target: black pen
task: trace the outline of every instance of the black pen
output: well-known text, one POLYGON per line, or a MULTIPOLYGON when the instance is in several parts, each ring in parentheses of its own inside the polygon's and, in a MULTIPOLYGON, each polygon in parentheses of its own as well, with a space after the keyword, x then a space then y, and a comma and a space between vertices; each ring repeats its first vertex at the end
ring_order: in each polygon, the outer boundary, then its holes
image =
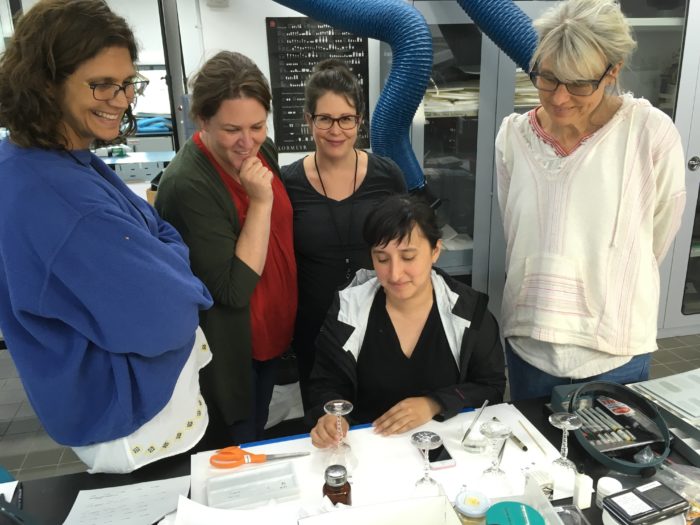
MULTIPOLYGON (((515 445, 523 451, 525 452, 529 449, 528 448, 515 434, 511 432, 509 438, 513 441, 515 445)), ((497 417, 495 415, 492 419, 492 420, 497 421, 499 421, 497 417)))

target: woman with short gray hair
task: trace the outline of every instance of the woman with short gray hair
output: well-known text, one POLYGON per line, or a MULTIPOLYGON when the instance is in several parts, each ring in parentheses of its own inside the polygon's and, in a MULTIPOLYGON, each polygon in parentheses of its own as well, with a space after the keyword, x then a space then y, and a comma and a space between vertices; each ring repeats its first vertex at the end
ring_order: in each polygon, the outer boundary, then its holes
POLYGON ((670 118, 645 100, 619 90, 619 73, 636 46, 629 25, 615 0, 568 0, 553 7, 534 23, 540 38, 531 62, 530 79, 539 92, 540 105, 526 114, 512 114, 504 119, 495 143, 499 199, 507 244, 506 261, 507 274, 501 319, 506 346, 512 400, 549 395, 554 386, 597 379, 626 383, 648 379, 650 355, 656 348, 656 332, 659 295, 659 265, 678 230, 685 202, 684 159, 680 138, 670 118))

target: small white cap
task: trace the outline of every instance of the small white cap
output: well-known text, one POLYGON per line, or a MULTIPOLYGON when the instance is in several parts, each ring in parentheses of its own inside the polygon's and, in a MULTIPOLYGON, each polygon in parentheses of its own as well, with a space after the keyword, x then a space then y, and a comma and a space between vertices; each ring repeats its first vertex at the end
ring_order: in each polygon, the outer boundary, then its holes
POLYGON ((609 495, 614 494, 623 490, 621 482, 618 479, 610 477, 601 477, 598 481, 596 488, 596 503, 597 507, 602 508, 602 501, 604 497, 609 495))

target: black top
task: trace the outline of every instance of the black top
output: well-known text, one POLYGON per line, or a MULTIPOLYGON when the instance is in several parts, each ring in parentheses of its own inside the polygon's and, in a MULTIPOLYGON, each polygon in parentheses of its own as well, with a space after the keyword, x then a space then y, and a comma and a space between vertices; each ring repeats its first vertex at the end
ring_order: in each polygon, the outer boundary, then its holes
POLYGON ((297 264, 299 298, 294 348, 300 344, 309 349, 313 349, 313 343, 332 301, 334 292, 348 281, 346 258, 350 260, 350 276, 359 268, 372 268, 369 250, 362 238, 362 227, 369 212, 388 195, 406 192, 405 180, 399 167, 390 159, 368 153, 367 174, 353 195, 341 201, 336 201, 318 193, 308 180, 304 171, 303 159, 282 168, 282 174, 293 209, 294 241, 297 264))
POLYGON ((449 346, 442 324, 434 296, 432 307, 411 357, 407 357, 402 351, 399 340, 386 308, 386 299, 384 291, 380 288, 375 296, 370 312, 368 324, 357 364, 358 386, 357 403, 352 417, 360 423, 371 423, 397 403, 406 398, 424 396, 447 384, 457 383, 459 379, 459 369, 449 346))

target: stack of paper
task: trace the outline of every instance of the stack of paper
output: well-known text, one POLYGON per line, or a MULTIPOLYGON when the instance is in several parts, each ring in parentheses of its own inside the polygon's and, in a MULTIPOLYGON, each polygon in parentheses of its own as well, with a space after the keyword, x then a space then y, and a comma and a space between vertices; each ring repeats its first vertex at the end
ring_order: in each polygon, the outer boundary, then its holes
POLYGON ((694 370, 662 378, 641 382, 630 386, 639 391, 670 412, 696 426, 700 426, 700 395, 699 391, 700 383, 700 369, 694 370))
POLYGON ((472 81, 468 81, 458 86, 442 87, 436 86, 427 90, 424 99, 424 110, 426 118, 447 117, 451 116, 456 117, 460 116, 473 117, 478 116, 479 99, 479 80, 477 79, 472 81))

